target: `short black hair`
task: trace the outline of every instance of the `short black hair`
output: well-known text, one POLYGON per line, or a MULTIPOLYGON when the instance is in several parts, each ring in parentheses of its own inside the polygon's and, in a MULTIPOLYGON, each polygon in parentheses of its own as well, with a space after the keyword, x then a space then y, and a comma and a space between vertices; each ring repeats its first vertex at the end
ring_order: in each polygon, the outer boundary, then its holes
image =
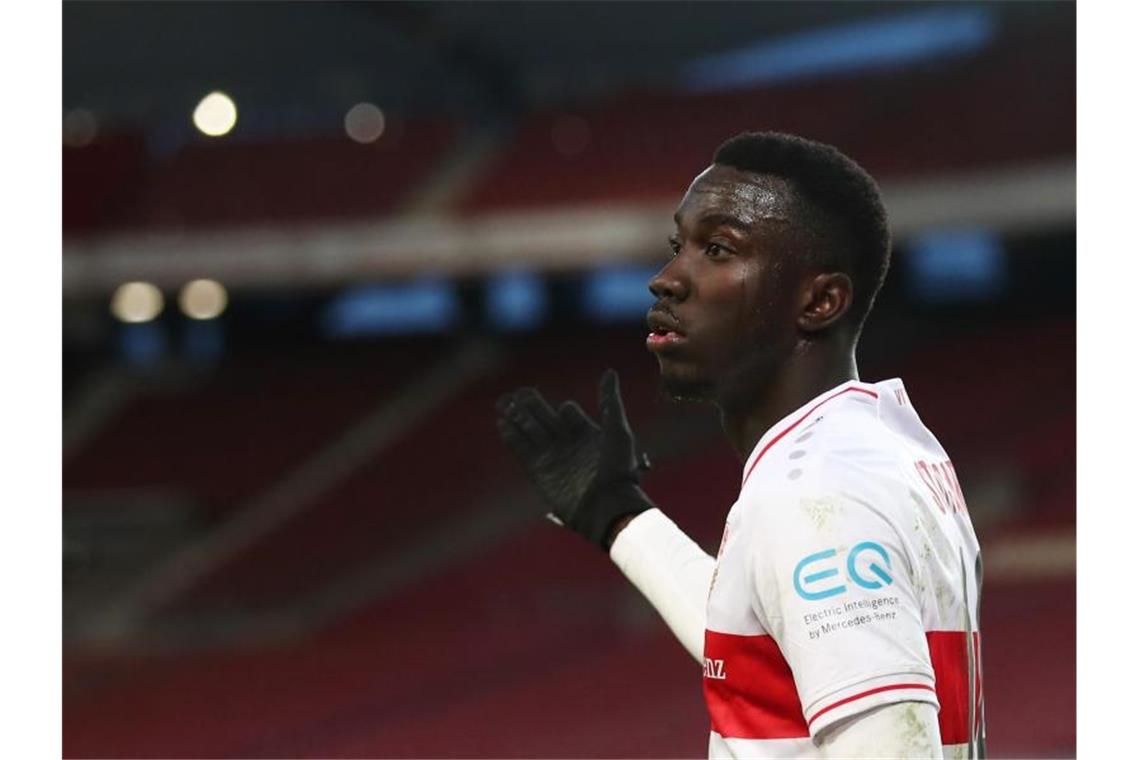
POLYGON ((802 213, 799 224, 812 242, 812 264, 835 268, 851 277, 854 287, 850 316, 857 338, 889 268, 891 241, 888 219, 877 185, 871 176, 853 160, 832 146, 793 135, 775 132, 745 132, 728 139, 715 151, 713 163, 751 172, 779 176, 789 181, 800 196, 802 213))

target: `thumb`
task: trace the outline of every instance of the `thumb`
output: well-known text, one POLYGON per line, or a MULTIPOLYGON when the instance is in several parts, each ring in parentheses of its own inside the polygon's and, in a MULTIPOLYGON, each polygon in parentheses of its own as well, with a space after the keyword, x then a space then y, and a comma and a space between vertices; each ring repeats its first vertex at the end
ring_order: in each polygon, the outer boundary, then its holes
POLYGON ((627 430, 628 424, 620 391, 620 385, 617 372, 612 369, 607 369, 603 374, 599 382, 599 406, 602 418, 603 428, 608 429, 618 428, 627 430))

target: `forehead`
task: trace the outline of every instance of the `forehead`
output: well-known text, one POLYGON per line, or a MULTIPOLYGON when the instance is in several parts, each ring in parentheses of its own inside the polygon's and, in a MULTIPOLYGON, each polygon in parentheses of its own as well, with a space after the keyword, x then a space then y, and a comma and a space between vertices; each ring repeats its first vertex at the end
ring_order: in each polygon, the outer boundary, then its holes
POLYGON ((676 217, 681 224, 694 223, 704 216, 715 214, 729 215, 749 226, 764 220, 793 220, 797 198, 795 190, 787 179, 774 175, 757 173, 715 164, 706 169, 694 179, 678 206, 676 217))

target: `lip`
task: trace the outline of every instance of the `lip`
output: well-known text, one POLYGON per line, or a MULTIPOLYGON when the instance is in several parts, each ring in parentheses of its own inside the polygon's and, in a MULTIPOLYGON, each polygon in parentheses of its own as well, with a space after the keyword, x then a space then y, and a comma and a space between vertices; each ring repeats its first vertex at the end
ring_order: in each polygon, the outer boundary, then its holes
POLYGON ((685 341, 685 336, 671 331, 663 334, 653 332, 649 333, 646 339, 646 345, 647 349, 653 352, 664 352, 674 348, 685 341))
POLYGON ((648 350, 655 352, 667 351, 685 341, 685 336, 680 327, 679 323, 673 315, 662 309, 653 309, 647 315, 646 321, 650 331, 646 339, 646 346, 648 350))
POLYGON ((684 333, 681 329, 678 321, 674 316, 663 310, 657 309, 653 309, 647 314, 646 321, 652 333, 673 333, 683 337, 684 333))

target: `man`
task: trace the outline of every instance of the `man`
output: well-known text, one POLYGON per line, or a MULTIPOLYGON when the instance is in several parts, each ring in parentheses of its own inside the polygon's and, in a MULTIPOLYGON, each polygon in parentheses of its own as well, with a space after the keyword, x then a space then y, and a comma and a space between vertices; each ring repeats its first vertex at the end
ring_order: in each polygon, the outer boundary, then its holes
POLYGON ((972 757, 985 755, 979 636, 980 552, 954 471, 944 450, 920 421, 899 379, 870 384, 859 381, 854 354, 860 331, 888 268, 890 241, 886 216, 874 181, 835 148, 780 133, 745 133, 726 142, 686 192, 676 212, 671 258, 649 284, 658 301, 649 313, 647 348, 657 356, 665 389, 675 398, 707 401, 719 408, 724 431, 743 463, 741 494, 729 510, 717 559, 706 554, 657 508, 639 487, 642 461, 625 417, 615 373, 607 371, 600 382, 600 422, 593 421, 572 401, 553 408, 531 387, 499 399, 497 428, 551 506, 550 518, 600 545, 655 607, 703 669, 712 757, 972 757))

